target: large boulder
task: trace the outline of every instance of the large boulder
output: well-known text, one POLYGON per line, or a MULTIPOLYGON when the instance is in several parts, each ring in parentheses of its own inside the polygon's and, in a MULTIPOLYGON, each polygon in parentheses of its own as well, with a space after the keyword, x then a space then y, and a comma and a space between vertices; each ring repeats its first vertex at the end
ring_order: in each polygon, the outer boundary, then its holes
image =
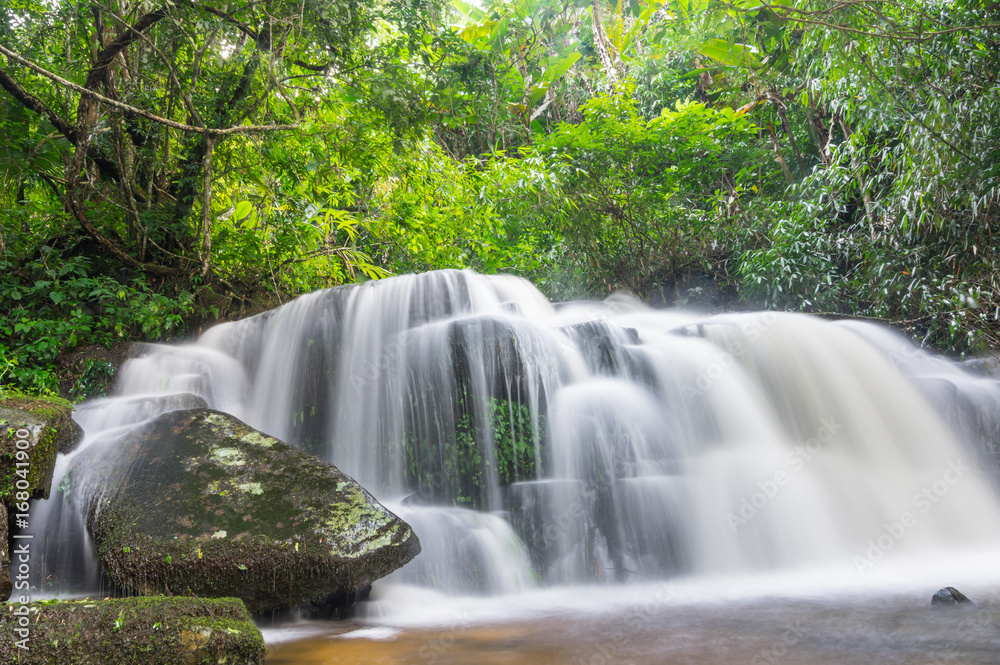
POLYGON ((258 431, 228 415, 207 408, 167 413, 141 426, 120 441, 89 446, 76 456, 68 480, 71 502, 81 502, 105 572, 117 583, 145 595, 164 594, 240 597, 255 613, 359 593, 375 580, 404 565, 421 550, 410 527, 378 503, 369 493, 338 469, 258 431))
POLYGON ((145 665, 261 665, 264 661, 266 649, 262 636, 242 603, 235 599, 158 598, 127 598, 98 601, 45 601, 34 603, 0 605, 0 662, 25 665, 118 665, 126 663, 141 663, 145 665))
POLYGON ((28 500, 48 497, 57 454, 67 452, 77 445, 83 436, 82 429, 70 418, 74 408, 67 402, 56 398, 32 398, 0 395, 0 600, 6 600, 11 593, 12 583, 8 568, 8 550, 9 542, 8 519, 11 514, 28 514, 28 500))

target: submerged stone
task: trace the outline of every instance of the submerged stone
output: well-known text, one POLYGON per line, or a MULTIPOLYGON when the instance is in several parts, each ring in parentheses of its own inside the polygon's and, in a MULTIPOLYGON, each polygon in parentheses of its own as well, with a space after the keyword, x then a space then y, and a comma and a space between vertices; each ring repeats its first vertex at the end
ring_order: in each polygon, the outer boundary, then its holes
POLYGON ((46 601, 31 603, 12 603, 0 608, 0 662, 27 665, 71 664, 112 665, 139 663, 146 665, 202 664, 259 665, 264 662, 266 648, 261 634, 242 603, 237 599, 157 598, 125 598, 108 600, 46 601))
POLYGON ((356 593, 411 560, 421 549, 410 527, 378 503, 367 491, 339 470, 283 442, 263 434, 227 414, 207 409, 169 412, 140 427, 117 443, 90 446, 79 454, 70 473, 70 499, 82 503, 104 570, 117 583, 146 595, 159 594, 239 597, 256 612, 327 600, 330 596, 356 593))

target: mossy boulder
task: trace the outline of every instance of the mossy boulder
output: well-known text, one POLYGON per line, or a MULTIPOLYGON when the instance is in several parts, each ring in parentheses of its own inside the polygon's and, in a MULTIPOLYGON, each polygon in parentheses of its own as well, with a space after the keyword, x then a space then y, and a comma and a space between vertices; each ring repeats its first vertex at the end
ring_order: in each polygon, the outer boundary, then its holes
POLYGON ((8 518, 6 506, 0 501, 0 600, 6 600, 10 596, 12 589, 12 581, 8 567, 10 562, 9 553, 9 543, 8 518))
POLYGON ((410 527, 378 503, 368 492, 338 469, 283 442, 263 434, 228 415, 207 408, 166 413, 114 443, 93 445, 77 454, 68 479, 71 501, 82 501, 104 570, 117 583, 145 595, 164 594, 240 597, 252 611, 259 612, 354 594, 411 560, 421 549, 410 527))
POLYGON ((11 591, 11 581, 7 567, 9 542, 8 513, 26 513, 29 499, 48 498, 57 454, 70 451, 83 437, 82 429, 71 418, 73 409, 69 402, 56 398, 33 398, 0 394, 0 600, 7 600, 11 591))
POLYGON ((237 599, 215 599, 150 597, 113 599, 101 601, 46 601, 25 604, 15 603, 0 606, 0 662, 15 665, 257 665, 264 663, 266 648, 262 637, 242 602, 237 599))
POLYGON ((82 440, 83 431, 71 418, 73 408, 67 401, 53 398, 34 398, 8 397, 0 399, 0 500, 13 510, 18 490, 27 491, 33 499, 48 498, 57 453, 69 452, 82 440), (22 439, 28 440, 27 447, 21 446, 28 456, 18 455, 17 442, 22 439), (18 479, 27 481, 27 489, 17 488, 16 483, 18 479), (26 432, 27 436, 18 436, 18 432, 26 432))

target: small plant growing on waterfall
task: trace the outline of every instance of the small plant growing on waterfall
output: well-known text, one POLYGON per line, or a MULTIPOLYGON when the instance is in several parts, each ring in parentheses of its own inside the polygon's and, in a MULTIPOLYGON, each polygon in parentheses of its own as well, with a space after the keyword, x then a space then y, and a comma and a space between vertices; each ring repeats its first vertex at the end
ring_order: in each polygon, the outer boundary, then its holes
POLYGON ((543 469, 536 467, 536 458, 544 458, 544 451, 535 449, 544 441, 545 419, 542 415, 537 416, 537 436, 529 407, 519 402, 491 397, 486 405, 488 422, 485 428, 478 421, 468 399, 460 400, 461 415, 455 419, 453 433, 446 434, 447 441, 429 441, 412 431, 404 438, 410 480, 423 498, 446 497, 454 506, 478 507, 483 496, 484 474, 495 474, 501 485, 537 478, 543 469), (484 455, 482 439, 489 434, 493 440, 493 458, 484 455), (439 446, 447 453, 442 459, 432 452, 439 446))

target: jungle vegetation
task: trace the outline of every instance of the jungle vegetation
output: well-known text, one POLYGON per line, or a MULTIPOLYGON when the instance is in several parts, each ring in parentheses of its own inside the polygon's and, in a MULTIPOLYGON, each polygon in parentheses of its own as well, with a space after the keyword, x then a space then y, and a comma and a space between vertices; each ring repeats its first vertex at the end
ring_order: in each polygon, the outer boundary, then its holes
MULTIPOLYGON (((59 360, 82 346, 177 337, 199 321, 234 315, 247 301, 278 303, 307 290, 412 271, 463 267, 523 275, 554 299, 600 297, 622 289, 657 303, 718 309, 761 307, 877 318, 894 322, 925 343, 957 354, 1000 348, 1000 3, 974 0, 487 0, 479 6, 456 0, 11 0, 0 5, 0 384, 42 392, 58 390, 59 360)), ((81 380, 97 382, 106 366, 88 363, 81 380)))

